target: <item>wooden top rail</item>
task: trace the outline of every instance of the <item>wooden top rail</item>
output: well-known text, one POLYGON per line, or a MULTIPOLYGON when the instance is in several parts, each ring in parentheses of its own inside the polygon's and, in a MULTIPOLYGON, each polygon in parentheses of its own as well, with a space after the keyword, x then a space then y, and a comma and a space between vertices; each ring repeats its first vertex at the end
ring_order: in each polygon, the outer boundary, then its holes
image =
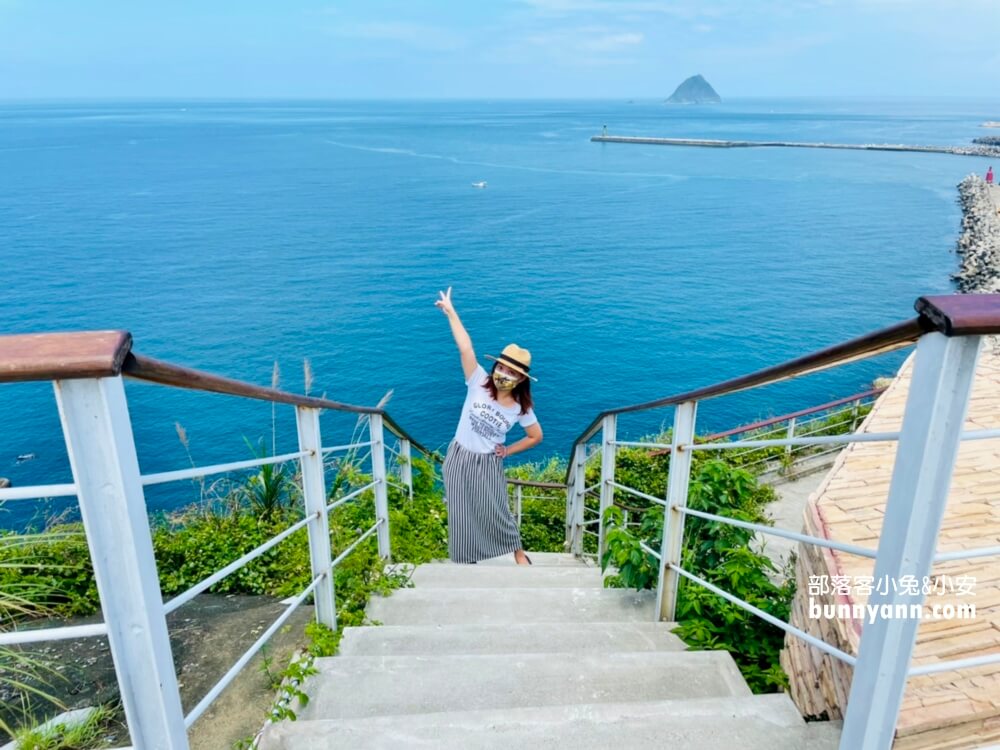
POLYGON ((76 333, 48 333, 4 336, 0 337, 0 382, 17 382, 114 376, 120 373, 123 363, 131 348, 132 341, 130 333, 123 331, 95 331, 76 333))
MULTIPOLYGON (((925 333, 937 331, 949 336, 1000 334, 1000 294, 955 294, 920 297, 914 304, 918 317, 759 371, 698 389, 648 402, 602 411, 574 441, 570 456, 575 455, 576 447, 596 434, 605 416, 646 410, 693 401, 704 400, 786 380, 892 351, 910 345, 925 333)), ((572 469, 572 461, 567 471, 567 483, 572 469)))
POLYGON ((127 331, 94 331, 0 336, 0 383, 124 376, 170 386, 323 409, 361 414, 379 414, 393 434, 409 441, 413 447, 437 461, 438 457, 408 435, 383 409, 347 404, 325 399, 306 396, 260 386, 183 367, 132 353, 132 337, 127 331))

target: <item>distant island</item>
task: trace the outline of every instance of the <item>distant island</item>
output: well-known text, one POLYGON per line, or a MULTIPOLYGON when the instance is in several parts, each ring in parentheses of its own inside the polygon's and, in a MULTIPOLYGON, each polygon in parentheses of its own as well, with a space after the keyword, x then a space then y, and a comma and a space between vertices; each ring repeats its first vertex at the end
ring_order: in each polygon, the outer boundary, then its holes
POLYGON ((698 74, 687 79, 681 83, 667 100, 667 103, 678 104, 694 104, 721 103, 721 98, 718 94, 702 75, 698 74))

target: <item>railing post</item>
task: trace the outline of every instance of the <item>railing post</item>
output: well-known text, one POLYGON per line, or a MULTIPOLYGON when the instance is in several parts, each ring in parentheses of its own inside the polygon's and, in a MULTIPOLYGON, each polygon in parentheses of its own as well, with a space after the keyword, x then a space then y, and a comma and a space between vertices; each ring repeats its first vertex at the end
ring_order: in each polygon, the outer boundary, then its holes
POLYGON ((697 401, 688 401, 677 405, 673 425, 668 484, 665 513, 657 596, 657 620, 674 620, 679 575, 667 565, 681 565, 681 559, 685 516, 677 509, 686 507, 693 451, 684 448, 694 442, 697 401))
MULTIPOLYGON (((795 437, 796 418, 792 416, 789 420, 787 435, 787 439, 791 439, 795 437)), ((792 445, 787 445, 785 450, 786 456, 790 456, 792 452, 792 445)))
POLYGON ((517 484, 515 487, 516 513, 517 527, 520 529, 522 522, 523 489, 521 484, 517 484))
POLYGON ((187 750, 189 746, 174 666, 140 474, 122 378, 110 377, 90 379, 54 381, 55 392, 80 508, 123 705, 133 745, 137 750, 187 750))
POLYGON ((612 506, 614 501, 614 488, 611 483, 615 479, 616 441, 616 415, 612 414, 604 417, 602 421, 601 487, 600 492, 600 511, 598 531, 599 535, 598 543, 598 561, 603 560, 605 549, 606 535, 605 520, 604 516, 606 509, 612 506))
POLYGON ((583 551, 585 494, 586 443, 580 443, 576 448, 574 455, 574 467, 573 498, 572 509, 573 513, 572 526, 572 537, 571 552, 576 555, 581 555, 583 551))
POLYGON ((376 517, 379 527, 377 532, 379 555, 385 559, 389 559, 391 554, 389 528, 387 483, 385 453, 383 417, 377 413, 370 414, 371 455, 373 479, 376 483, 374 488, 376 517))
POLYGON ((575 472, 571 472, 565 487, 566 496, 565 531, 565 542, 564 549, 569 552, 572 552, 575 511, 575 491, 574 487, 575 477, 575 472))
POLYGON ((408 500, 413 501, 412 462, 412 454, 410 439, 400 438, 400 456, 399 458, 401 466, 400 471, 402 481, 406 485, 408 492, 408 500))
POLYGON ((897 605, 922 607, 925 597, 922 585, 899 592, 901 580, 924 581, 931 571, 973 381, 980 342, 979 336, 949 338, 938 332, 925 334, 918 342, 874 570, 875 587, 868 602, 881 614, 883 605, 889 605, 890 617, 879 617, 864 625, 850 691, 840 747, 852 750, 888 750, 892 745, 915 642, 919 618, 894 616, 897 605), (884 591, 877 585, 885 580, 884 591))
POLYGON ((296 406, 296 416, 300 451, 309 451, 301 459, 302 485, 306 516, 315 516, 307 527, 309 543, 312 578, 324 574, 327 580, 317 585, 315 592, 315 608, 317 621, 333 630, 337 628, 335 603, 334 576, 331 567, 331 541, 329 528, 319 408, 296 406))

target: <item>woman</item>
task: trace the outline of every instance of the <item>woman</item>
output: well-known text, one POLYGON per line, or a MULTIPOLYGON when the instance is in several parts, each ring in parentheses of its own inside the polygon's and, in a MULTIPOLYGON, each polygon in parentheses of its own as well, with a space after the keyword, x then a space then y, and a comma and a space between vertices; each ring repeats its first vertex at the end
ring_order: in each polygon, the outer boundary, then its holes
POLYGON ((449 446, 443 468, 449 527, 449 554, 452 562, 471 563, 513 552, 518 565, 532 564, 523 549, 518 527, 509 508, 503 459, 537 445, 542 439, 542 430, 533 412, 530 388, 530 352, 511 343, 498 357, 486 356, 495 362, 489 374, 478 364, 471 340, 453 307, 450 286, 435 303, 447 317, 461 357, 467 392, 455 437, 449 446), (509 446, 505 444, 506 434, 515 422, 520 424, 528 435, 509 446))

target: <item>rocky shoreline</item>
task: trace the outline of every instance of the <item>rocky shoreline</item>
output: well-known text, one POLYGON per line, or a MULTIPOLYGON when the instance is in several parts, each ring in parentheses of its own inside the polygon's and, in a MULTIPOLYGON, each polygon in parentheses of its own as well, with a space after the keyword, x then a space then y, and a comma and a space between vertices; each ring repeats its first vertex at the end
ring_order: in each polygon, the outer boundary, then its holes
POLYGON ((957 244, 957 252, 960 257, 960 269, 953 277, 962 293, 1000 293, 1000 219, 996 202, 1000 197, 996 195, 998 188, 990 188, 982 177, 971 173, 958 184, 959 200, 963 212, 962 231, 957 244))

